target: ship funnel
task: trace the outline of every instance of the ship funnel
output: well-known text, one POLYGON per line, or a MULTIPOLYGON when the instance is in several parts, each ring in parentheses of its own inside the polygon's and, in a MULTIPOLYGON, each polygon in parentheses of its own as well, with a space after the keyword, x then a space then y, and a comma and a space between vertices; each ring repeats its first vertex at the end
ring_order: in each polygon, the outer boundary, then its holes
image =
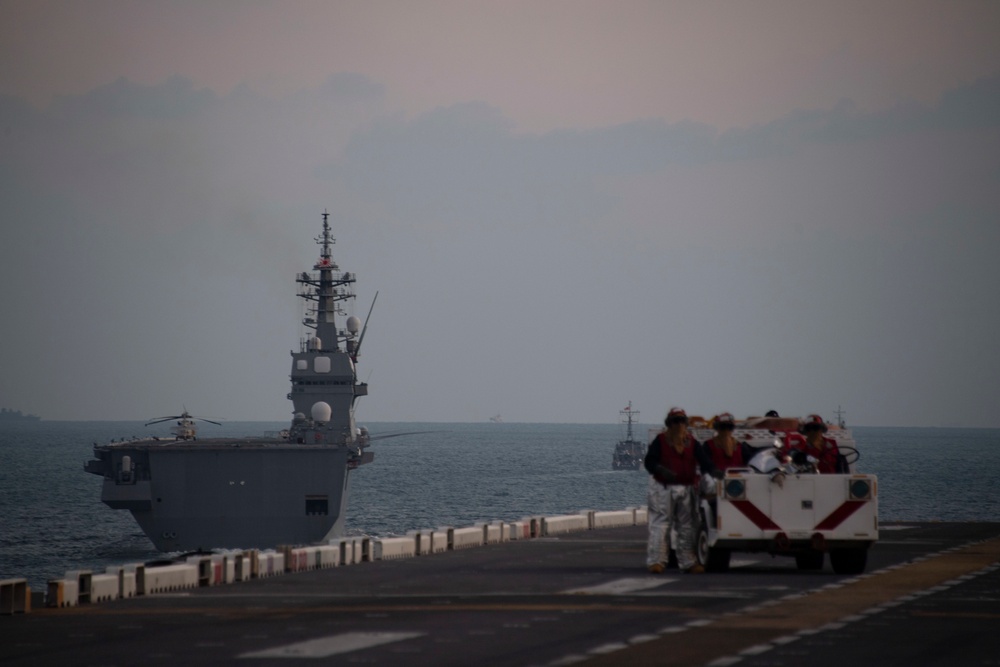
POLYGON ((324 423, 329 422, 332 412, 331 406, 325 402, 321 401, 314 404, 311 409, 311 416, 314 421, 324 423))

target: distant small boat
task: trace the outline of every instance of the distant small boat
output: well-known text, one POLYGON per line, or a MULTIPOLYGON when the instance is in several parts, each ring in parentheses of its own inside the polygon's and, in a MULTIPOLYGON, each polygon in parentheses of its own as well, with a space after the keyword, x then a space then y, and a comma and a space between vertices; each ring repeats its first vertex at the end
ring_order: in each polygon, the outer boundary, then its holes
POLYGON ((11 410, 3 407, 0 411, 0 422, 35 422, 40 421, 41 418, 37 415, 31 414, 24 414, 19 410, 11 410))
POLYGON ((646 452, 646 446, 644 442, 635 440, 633 436, 633 424, 638 423, 639 411, 632 409, 631 400, 626 407, 620 411, 621 418, 619 422, 626 426, 626 436, 616 444, 612 459, 612 469, 617 470, 637 470, 642 467, 646 452))
POLYGON ((498 414, 494 416, 489 418, 489 421, 493 423, 500 423, 504 422, 500 414, 498 414))

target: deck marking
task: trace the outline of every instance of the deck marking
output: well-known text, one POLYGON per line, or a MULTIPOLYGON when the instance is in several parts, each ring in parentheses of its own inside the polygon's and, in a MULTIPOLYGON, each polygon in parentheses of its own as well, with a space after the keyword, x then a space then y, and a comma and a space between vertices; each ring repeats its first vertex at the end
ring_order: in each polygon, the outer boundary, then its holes
POLYGON ((728 667, 741 661, 743 657, 737 656, 725 656, 707 663, 706 667, 728 667))
POLYGON ((744 656, 756 656, 771 650, 775 647, 769 643, 765 643, 752 646, 740 651, 739 655, 744 656))
POLYGON ((419 632, 349 632, 296 643, 264 650, 240 654, 239 658, 322 658, 335 655, 418 637, 424 634, 419 632))
POLYGON ((642 590, 646 590, 677 581, 677 579, 669 578, 654 578, 645 577, 641 578, 626 578, 615 580, 594 586, 571 589, 560 592, 564 594, 620 595, 642 590))
POLYGON ((602 655, 618 651, 627 648, 629 645, 622 643, 609 643, 591 649, 588 653, 595 655, 602 655))

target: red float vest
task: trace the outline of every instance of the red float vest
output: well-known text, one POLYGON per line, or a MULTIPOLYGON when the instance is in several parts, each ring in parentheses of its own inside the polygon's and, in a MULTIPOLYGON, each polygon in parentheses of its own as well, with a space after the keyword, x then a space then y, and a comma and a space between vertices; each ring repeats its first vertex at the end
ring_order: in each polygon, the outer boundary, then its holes
POLYGON ((742 467, 746 464, 743 460, 741 443, 736 440, 732 455, 727 457, 724 448, 721 444, 716 444, 714 438, 706 441, 704 444, 708 449, 714 466, 718 469, 723 471, 729 468, 742 467))
MULTIPOLYGON (((660 463, 676 475, 676 480, 669 483, 684 485, 695 485, 699 479, 696 469, 695 449, 697 442, 689 433, 684 449, 679 453, 667 442, 665 434, 661 433, 657 437, 660 444, 660 463)), ((662 483, 667 483, 657 475, 657 479, 662 483)))
POLYGON ((835 440, 824 436, 822 445, 818 448, 811 447, 803 435, 796 433, 788 433, 785 437, 785 451, 799 450, 818 459, 817 468, 818 472, 826 474, 836 473, 839 453, 839 449, 835 440))

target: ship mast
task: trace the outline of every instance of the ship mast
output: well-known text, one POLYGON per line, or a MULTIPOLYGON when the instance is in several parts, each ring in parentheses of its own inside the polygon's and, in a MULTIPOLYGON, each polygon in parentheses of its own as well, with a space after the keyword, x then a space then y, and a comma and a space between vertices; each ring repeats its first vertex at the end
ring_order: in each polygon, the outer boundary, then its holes
POLYGON ((339 302, 354 298, 353 284, 356 280, 355 275, 347 272, 341 274, 338 266, 332 258, 332 247, 335 243, 329 224, 329 213, 324 210, 322 233, 314 239, 321 248, 320 257, 312 268, 319 273, 300 273, 296 280, 303 286, 300 290, 299 296, 315 304, 309 311, 303 320, 304 325, 315 330, 315 343, 317 351, 331 352, 340 350, 340 341, 348 339, 348 333, 337 329, 335 316, 345 314, 339 302))
POLYGON ((622 422, 627 424, 626 439, 628 441, 633 441, 633 423, 638 421, 639 411, 633 411, 631 401, 629 401, 627 407, 619 412, 622 417, 622 422))

